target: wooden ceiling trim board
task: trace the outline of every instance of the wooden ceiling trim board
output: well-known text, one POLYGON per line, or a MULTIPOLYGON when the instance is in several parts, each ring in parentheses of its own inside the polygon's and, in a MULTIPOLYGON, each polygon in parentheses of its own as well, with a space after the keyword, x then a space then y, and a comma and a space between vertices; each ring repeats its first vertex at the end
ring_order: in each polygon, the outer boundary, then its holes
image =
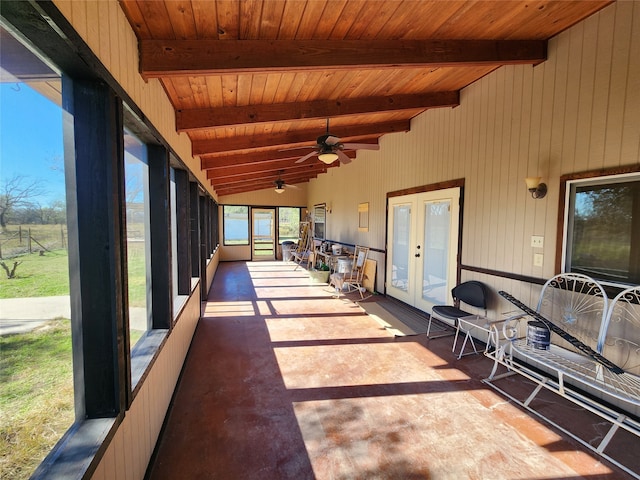
POLYGON ((368 10, 375 9, 375 5, 373 8, 366 0, 357 0, 353 1, 349 1, 345 6, 339 20, 335 24, 331 36, 327 39, 341 39, 350 38, 349 34, 352 27, 356 20, 362 18, 368 10))
POLYGON ((320 18, 316 23, 313 33, 310 38, 320 40, 326 40, 330 38, 334 30, 335 25, 342 21, 343 18, 347 18, 343 11, 348 3, 348 0, 340 0, 342 1, 334 0, 336 1, 327 2, 320 18))
POLYGON ((278 74, 278 85, 276 91, 274 92, 273 103, 285 103, 288 95, 289 95, 291 90, 291 86, 296 76, 293 74, 283 72, 278 74))
POLYGON ((309 71, 306 76, 307 80, 301 85, 299 90, 297 93, 297 102, 305 102, 311 99, 315 98, 316 92, 316 86, 324 81, 324 72, 320 71, 309 71))
POLYGON ((221 75, 222 91, 222 105, 235 106, 237 105, 238 75, 221 75))
POLYGON ((277 39, 294 39, 306 7, 307 1, 292 1, 290 2, 286 2, 283 15, 278 34, 277 39))
POLYGON ((240 26, 239 34, 240 38, 249 40, 258 39, 260 34, 260 28, 262 13, 264 6, 264 2, 261 0, 244 0, 239 3, 240 10, 239 14, 240 26))
POLYGON ((323 17, 324 11, 328 4, 324 2, 311 1, 307 1, 294 38, 301 40, 310 40, 314 38, 314 33, 319 22, 318 20, 326 21, 323 17))
POLYGON ((216 0, 217 12, 218 36, 219 40, 238 39, 239 37, 239 0, 216 0))
POLYGON ((147 26, 145 18, 140 9, 136 0, 119 0, 122 6, 127 18, 133 29, 138 39, 139 38, 151 38, 152 36, 147 26))
POLYGON ((270 72, 319 69, 388 68, 466 65, 505 64, 536 64, 546 60, 546 41, 538 40, 501 41, 487 40, 405 40, 401 41, 385 40, 350 41, 256 41, 248 40, 236 41, 184 40, 141 40, 139 44, 141 74, 146 78, 177 75, 195 75, 250 72, 270 72))
MULTIPOLYGON (((308 144, 324 132, 316 129, 300 130, 284 134, 262 135, 250 135, 242 137, 230 137, 222 141, 216 140, 192 141, 192 155, 200 155, 208 153, 231 151, 271 146, 283 146, 295 144, 308 144)), ((333 130, 332 134, 344 139, 377 134, 381 135, 389 133, 410 131, 410 121, 399 121, 367 125, 356 125, 333 130), (349 135, 339 135, 342 130, 349 135)))
POLYGON ((178 2, 167 2, 166 5, 168 10, 167 11, 172 28, 177 39, 183 39, 198 38, 194 15, 192 8, 192 2, 188 1, 180 1, 178 2))
POLYGON ((191 3, 195 25, 195 37, 201 39, 220 39, 217 19, 218 17, 218 2, 210 2, 196 1, 191 3))
POLYGON ((275 98, 278 88, 280 84, 280 80, 283 74, 271 74, 267 76, 264 90, 261 103, 270 104, 275 103, 275 98))
POLYGON ((260 33, 259 38, 266 39, 277 39, 284 12, 285 5, 285 1, 281 0, 271 0, 268 5, 268 7, 263 9, 262 16, 262 21, 260 27, 260 33))
POLYGON ((143 1, 145 2, 137 2, 141 13, 145 20, 148 30, 151 34, 151 39, 174 39, 176 38, 167 12, 165 2, 159 2, 155 4, 152 2, 143 1))
POLYGON ((366 40, 380 38, 379 35, 387 24, 397 11, 400 2, 379 2, 375 8, 366 9, 368 16, 364 17, 360 16, 349 31, 349 38, 361 40, 366 40))
POLYGON ((176 114, 178 132, 238 125, 290 121, 296 119, 325 119, 348 115, 374 113, 399 110, 450 107, 459 106, 459 92, 437 92, 432 94, 392 95, 381 97, 358 98, 341 100, 318 100, 301 103, 269 104, 257 104, 239 107, 224 107, 201 109, 183 109, 176 114))
POLYGON ((205 80, 207 95, 207 101, 204 105, 210 108, 219 105, 223 105, 223 91, 222 76, 206 76, 205 80))
POLYGON ((267 81, 268 74, 257 74, 251 76, 251 84, 249 96, 249 105, 259 104, 263 103, 263 99, 267 81))
POLYGON ((236 99, 237 105, 247 105, 251 103, 250 98, 252 81, 254 75, 238 75, 237 82, 237 88, 236 86, 237 95, 236 99))

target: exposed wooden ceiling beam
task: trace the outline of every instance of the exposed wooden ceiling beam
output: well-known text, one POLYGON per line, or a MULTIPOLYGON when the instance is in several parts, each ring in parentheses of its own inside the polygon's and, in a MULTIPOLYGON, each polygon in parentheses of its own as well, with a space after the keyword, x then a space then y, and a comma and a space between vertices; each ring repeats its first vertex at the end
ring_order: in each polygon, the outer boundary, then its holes
POLYGON ((262 168, 254 166, 245 166, 238 169, 213 169, 207 171, 207 178, 216 181, 218 185, 226 181, 253 180, 251 179, 270 177, 276 178, 280 175, 303 175, 309 173, 325 173, 330 166, 318 161, 316 162, 309 162, 305 164, 296 164, 281 168, 271 167, 266 167, 262 168))
MULTIPOLYGON (((300 144, 313 144, 316 138, 325 132, 315 129, 298 130, 294 132, 277 134, 269 133, 247 136, 242 136, 213 140, 201 140, 192 142, 192 152, 193 156, 215 153, 254 149, 256 148, 285 146, 300 144)), ((332 134, 341 137, 344 142, 346 138, 363 137, 398 132, 405 132, 410 130, 410 120, 403 120, 391 122, 359 125, 348 125, 332 128, 332 134), (342 131, 348 135, 340 135, 342 131)))
MULTIPOLYGON (((276 151, 261 151, 245 153, 238 153, 222 156, 201 156, 201 169, 206 170, 212 169, 219 170, 223 170, 245 168, 252 172, 257 167, 271 168, 276 170, 293 165, 296 160, 305 154, 311 151, 311 149, 301 149, 297 150, 289 150, 284 152, 276 151)), ((356 152, 352 150, 344 150, 345 155, 352 159, 356 158, 356 152)))
POLYGON ((459 91, 422 94, 392 95, 388 96, 334 100, 318 100, 300 103, 265 104, 234 107, 222 107, 182 110, 176 112, 176 127, 178 132, 261 123, 287 121, 294 119, 316 119, 333 118, 346 115, 377 113, 384 111, 411 110, 421 110, 429 108, 451 107, 459 105, 459 91))
MULTIPOLYGON (((231 184, 215 186, 212 185, 218 194, 219 195, 225 195, 231 193, 239 193, 263 189, 270 188, 275 188, 274 180, 266 180, 259 179, 251 181, 231 184)), ((311 178, 315 178, 315 176, 304 178, 285 179, 285 190, 288 185, 293 185, 303 183, 307 183, 311 178)))
POLYGON ((145 78, 226 74, 259 73, 311 70, 328 70, 360 68, 379 68, 494 65, 513 64, 536 64, 546 60, 548 42, 541 40, 382 40, 378 39, 360 40, 196 40, 140 39, 139 44, 141 75, 145 78))
MULTIPOLYGON (((302 173, 305 169, 310 170, 328 166, 317 159, 312 157, 307 161, 301 164, 297 164, 290 160, 279 160, 271 162, 263 162, 259 164, 255 164, 241 165, 233 167, 224 167, 208 169, 206 172, 208 179, 217 178, 225 178, 242 175, 253 174, 254 176, 264 174, 273 174, 280 171, 287 173, 297 171, 302 173)), ((349 158, 355 157, 355 152, 349 152, 353 155, 349 158)))

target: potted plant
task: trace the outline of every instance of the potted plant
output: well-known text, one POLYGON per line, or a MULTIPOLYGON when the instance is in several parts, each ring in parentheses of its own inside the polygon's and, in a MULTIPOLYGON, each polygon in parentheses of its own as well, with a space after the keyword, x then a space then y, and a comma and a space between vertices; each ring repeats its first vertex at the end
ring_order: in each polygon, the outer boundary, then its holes
POLYGON ((328 283, 329 278, 330 274, 330 267, 324 263, 320 263, 320 265, 316 268, 309 270, 309 275, 311 279, 312 283, 328 283))

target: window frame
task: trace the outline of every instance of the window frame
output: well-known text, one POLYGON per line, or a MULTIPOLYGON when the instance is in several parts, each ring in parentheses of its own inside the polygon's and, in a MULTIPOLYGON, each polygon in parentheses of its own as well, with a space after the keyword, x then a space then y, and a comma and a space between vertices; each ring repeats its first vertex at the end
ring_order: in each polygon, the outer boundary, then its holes
POLYGON ((247 205, 225 204, 223 207, 223 213, 222 211, 223 220, 222 224, 223 224, 222 234, 223 238, 223 245, 231 247, 242 247, 249 246, 251 241, 251 224, 250 219, 251 207, 247 205), (246 212, 247 216, 246 220, 247 228, 247 241, 242 243, 228 243, 226 235, 226 211, 227 207, 239 207, 246 208, 246 212))
MULTIPOLYGON (((569 260, 569 253, 572 232, 571 228, 573 211, 572 206, 574 199, 575 186, 585 185, 604 185, 629 181, 640 181, 640 165, 627 166, 608 169, 595 170, 563 175, 560 179, 560 188, 558 216, 558 229, 555 272, 570 272, 569 260)), ((614 295, 628 284, 594 277, 608 289, 610 295, 614 295)))

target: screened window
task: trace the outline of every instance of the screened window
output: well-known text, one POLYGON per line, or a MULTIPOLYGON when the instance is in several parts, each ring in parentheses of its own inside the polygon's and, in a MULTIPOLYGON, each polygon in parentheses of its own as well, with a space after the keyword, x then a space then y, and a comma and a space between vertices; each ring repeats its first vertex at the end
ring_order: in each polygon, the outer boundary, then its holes
POLYGON ((125 155, 126 230, 127 260, 127 278, 129 313, 130 347, 132 349, 141 336, 147 331, 149 323, 149 307, 151 287, 150 263, 149 202, 148 168, 146 147, 141 141, 125 129, 124 135, 125 155))
POLYGON ((325 229, 326 223, 326 215, 325 204, 324 204, 314 206, 313 224, 314 232, 314 237, 318 239, 324 240, 326 233, 325 229))
POLYGON ((280 207, 278 210, 278 240, 280 244, 284 241, 295 241, 298 239, 300 218, 300 208, 296 207, 280 207))
POLYGON ((0 56, 0 212, 0 258, 8 270, 0 269, 0 295, 10 304, 20 306, 14 311, 6 310, 4 317, 17 320, 3 320, 0 329, 0 478, 27 479, 75 420, 70 305, 67 217, 63 136, 63 117, 60 76, 34 54, 35 50, 0 26, 0 34, 3 52, 0 56), (36 310, 29 308, 37 301, 43 305, 36 310))
POLYGON ((225 245, 249 245, 249 206, 233 206, 225 205, 223 208, 223 216, 224 222, 223 226, 224 242, 225 245))
POLYGON ((602 281, 625 284, 640 284, 640 175, 635 174, 618 177, 602 177, 585 181, 569 182, 569 207, 566 247, 565 271, 582 273, 602 281))

